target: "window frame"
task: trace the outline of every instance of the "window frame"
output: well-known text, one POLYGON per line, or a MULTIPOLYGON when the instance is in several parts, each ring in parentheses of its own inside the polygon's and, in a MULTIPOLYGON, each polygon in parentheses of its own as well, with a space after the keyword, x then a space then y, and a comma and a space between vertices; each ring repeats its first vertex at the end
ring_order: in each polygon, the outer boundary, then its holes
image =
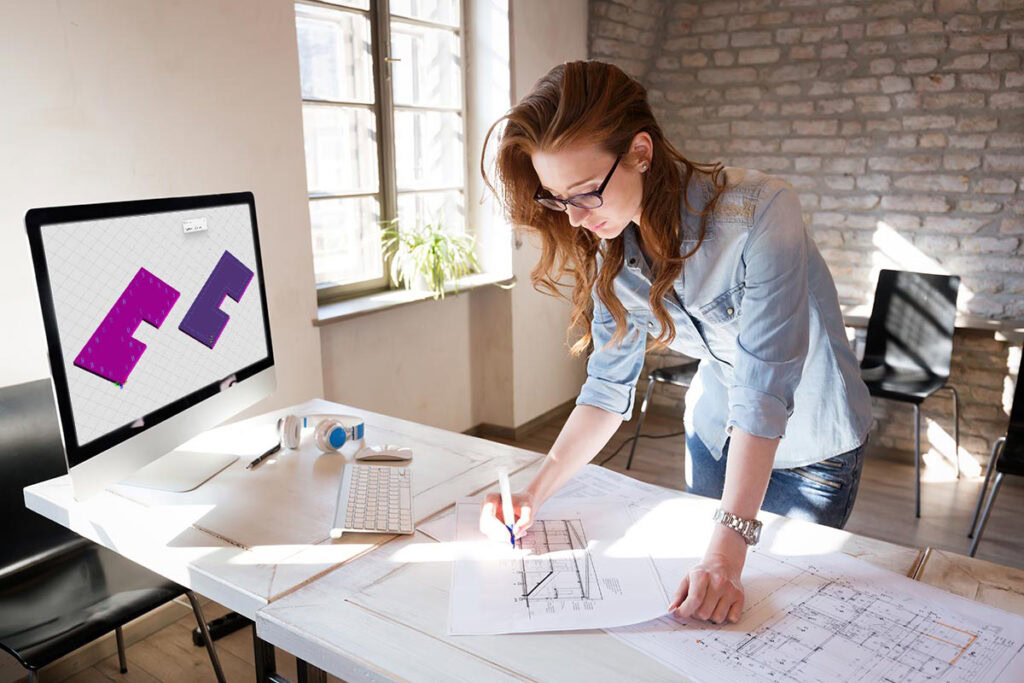
MULTIPOLYGON (((395 162, 395 106, 392 79, 391 26, 390 0, 369 0, 369 10, 317 0, 293 0, 293 6, 305 5, 369 17, 374 97, 374 103, 301 97, 301 107, 304 112, 307 105, 369 108, 374 111, 377 131, 378 191, 335 194, 307 193, 307 208, 314 201, 368 197, 376 197, 379 201, 381 222, 397 219, 399 194, 458 191, 463 194, 464 222, 468 214, 468 163, 463 159, 463 183, 459 185, 399 192, 395 162)), ((458 26, 401 16, 395 17, 399 22, 454 32, 459 46, 459 70, 461 101, 458 108, 414 105, 401 105, 396 108, 403 111, 436 111, 456 113, 461 119, 464 156, 468 147, 466 37, 466 0, 457 0, 458 26)), ((318 304, 325 304, 389 290, 402 288, 391 284, 389 276, 390 260, 383 256, 381 277, 350 283, 316 283, 318 304)), ((467 220, 462 229, 468 234, 471 230, 467 220)))

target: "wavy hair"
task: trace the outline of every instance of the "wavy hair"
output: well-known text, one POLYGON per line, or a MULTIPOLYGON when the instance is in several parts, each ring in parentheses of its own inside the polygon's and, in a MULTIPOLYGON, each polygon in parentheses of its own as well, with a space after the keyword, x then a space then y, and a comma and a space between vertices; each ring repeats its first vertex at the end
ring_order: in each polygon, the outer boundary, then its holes
POLYGON ((522 100, 491 125, 485 138, 480 168, 484 181, 497 198, 508 221, 540 237, 542 254, 530 277, 535 290, 563 299, 568 299, 559 288, 569 286, 563 278, 572 277, 571 312, 567 336, 574 357, 587 350, 592 342, 590 324, 593 318, 592 289, 617 323, 612 343, 620 342, 626 333, 625 309, 614 292, 613 283, 624 264, 623 236, 606 241, 587 230, 571 227, 567 213, 546 209, 532 199, 539 181, 530 156, 537 151, 558 151, 579 142, 597 141, 611 155, 627 154, 630 143, 638 132, 648 132, 653 142, 652 158, 643 183, 639 236, 653 262, 649 304, 662 329, 650 348, 666 347, 675 337, 675 328, 662 300, 683 268, 683 263, 703 244, 707 220, 725 186, 722 163, 706 164, 690 162, 666 139, 647 102, 645 87, 614 65, 594 60, 558 64, 539 80, 522 100), (695 173, 708 174, 716 190, 701 212, 694 212, 684 191, 695 173), (698 244, 690 252, 680 255, 681 202, 692 213, 701 216, 698 244), (484 161, 491 135, 502 122, 495 162, 496 189, 487 176, 484 161), (576 329, 583 335, 574 343, 570 342, 576 329))

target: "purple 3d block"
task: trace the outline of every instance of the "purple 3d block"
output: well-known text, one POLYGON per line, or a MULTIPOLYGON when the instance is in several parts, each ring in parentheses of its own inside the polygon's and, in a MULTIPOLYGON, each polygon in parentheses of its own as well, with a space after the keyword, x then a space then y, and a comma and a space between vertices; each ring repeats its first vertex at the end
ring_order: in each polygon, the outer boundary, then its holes
POLYGON ((226 296, 230 296, 234 301, 240 302, 254 273, 226 250, 216 265, 180 324, 179 329, 213 350, 230 317, 219 308, 226 296))
POLYGON ((147 346, 132 336, 142 320, 159 329, 181 294, 144 268, 140 268, 74 361, 74 365, 119 385, 124 385, 147 346))

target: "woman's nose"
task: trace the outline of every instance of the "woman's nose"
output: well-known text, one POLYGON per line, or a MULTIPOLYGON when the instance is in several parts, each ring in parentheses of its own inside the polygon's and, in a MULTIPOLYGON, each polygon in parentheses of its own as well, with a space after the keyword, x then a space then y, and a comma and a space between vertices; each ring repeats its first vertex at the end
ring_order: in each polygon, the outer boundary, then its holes
POLYGON ((581 227, 583 218, 589 213, 589 209, 579 208, 569 203, 566 210, 568 214, 569 221, 572 226, 577 228, 581 227))

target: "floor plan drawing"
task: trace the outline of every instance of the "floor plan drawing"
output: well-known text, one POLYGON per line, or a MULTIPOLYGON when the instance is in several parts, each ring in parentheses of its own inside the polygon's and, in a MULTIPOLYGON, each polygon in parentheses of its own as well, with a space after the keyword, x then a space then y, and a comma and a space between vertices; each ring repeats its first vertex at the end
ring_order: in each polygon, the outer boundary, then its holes
POLYGON ((550 601, 569 600, 576 602, 577 609, 593 609, 590 601, 602 599, 601 585, 589 551, 582 521, 578 519, 566 520, 539 520, 532 526, 528 535, 517 541, 517 548, 523 551, 518 566, 512 569, 513 581, 523 602, 531 615, 537 610, 554 611, 555 605, 550 601))
POLYGON ((1024 633, 1024 619, 985 606, 969 605, 962 599, 839 554, 813 558, 783 557, 756 550, 749 553, 750 599, 739 624, 718 626, 705 622, 664 617, 649 623, 615 629, 610 632, 696 680, 775 681, 782 683, 903 683, 1019 680, 1024 633))

